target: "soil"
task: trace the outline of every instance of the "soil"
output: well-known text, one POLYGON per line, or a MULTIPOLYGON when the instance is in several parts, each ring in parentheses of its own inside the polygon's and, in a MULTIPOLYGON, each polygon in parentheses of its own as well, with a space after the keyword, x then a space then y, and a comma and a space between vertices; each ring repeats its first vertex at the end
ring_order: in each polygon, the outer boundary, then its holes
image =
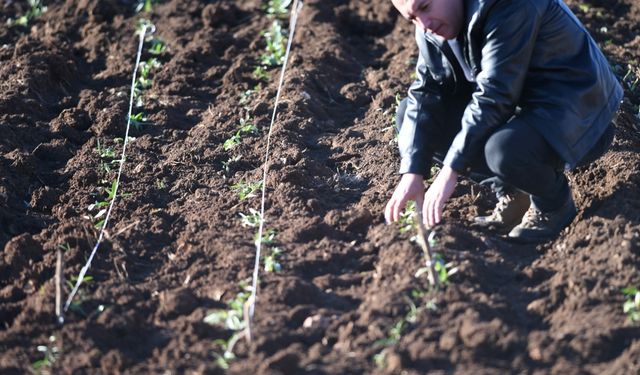
MULTIPOLYGON (((242 226, 239 214, 260 207, 259 195, 241 201, 231 185, 260 179, 279 72, 271 67, 269 80, 261 82, 252 74, 266 45, 260 32, 271 25, 260 1, 159 1, 150 14, 136 14, 132 0, 76 1, 45 1, 47 12, 25 26, 0 27, 0 250, 0 368, 3 373, 223 373, 215 361, 233 332, 204 322, 204 317, 231 302, 251 277, 255 257, 254 228, 242 226), (137 22, 143 16, 151 20, 167 49, 156 58, 163 64, 152 73, 153 86, 140 95, 148 123, 132 129, 119 196, 103 242, 63 326, 55 320, 55 271, 58 248, 64 259, 64 280, 73 282, 98 238, 91 204, 104 199, 118 168, 97 152, 98 145, 121 153, 138 38, 134 33, 137 22), (227 151, 223 145, 248 113, 259 130, 243 136, 239 145, 227 151), (46 345, 50 361, 38 369, 33 366, 47 354, 37 348, 46 345), (243 101, 240 95, 260 83, 261 87, 243 101)), ((396 94, 406 93, 417 53, 411 25, 398 16, 389 1, 307 0, 300 15, 272 136, 266 194, 266 226, 277 231, 274 241, 282 251, 280 273, 261 271, 251 342, 239 340, 226 372, 234 374, 359 374, 363 373, 432 374, 640 374, 640 328, 622 312, 622 288, 640 285, 640 179, 639 90, 632 83, 640 74, 640 6, 636 0, 567 1, 602 47, 624 84, 626 96, 616 123, 616 137, 609 153, 591 165, 569 173, 579 216, 556 240, 536 246, 512 244, 499 234, 472 226, 473 216, 489 211, 496 201, 489 190, 462 180, 447 207, 444 223, 438 229, 435 250, 460 268, 441 292, 429 288, 426 277, 413 277, 425 259, 409 233, 385 224, 381 213, 398 179, 398 155, 392 127, 396 94)), ((2 1, 0 25, 26 12, 25 2, 2 1)), ((275 244, 262 247, 268 255, 275 244)))

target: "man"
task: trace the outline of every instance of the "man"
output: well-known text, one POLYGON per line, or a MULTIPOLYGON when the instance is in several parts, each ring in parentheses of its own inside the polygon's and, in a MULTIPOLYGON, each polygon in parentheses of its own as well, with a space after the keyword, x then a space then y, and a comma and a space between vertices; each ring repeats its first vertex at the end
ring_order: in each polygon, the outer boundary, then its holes
POLYGON ((588 163, 601 156, 614 139, 612 121, 623 95, 622 89, 597 45, 574 15, 561 0, 391 0, 398 11, 415 25, 419 55, 416 69, 417 75, 398 111, 399 145, 401 157, 400 171, 402 177, 385 209, 386 222, 396 221, 408 200, 415 200, 422 211, 425 223, 430 227, 441 221, 444 205, 453 192, 460 173, 490 182, 498 197, 498 204, 491 215, 476 218, 477 223, 506 231, 510 238, 523 242, 542 242, 556 237, 575 218, 576 210, 564 170, 588 163), (443 166, 428 190, 424 192, 424 178, 428 175, 432 158, 441 162, 443 166))

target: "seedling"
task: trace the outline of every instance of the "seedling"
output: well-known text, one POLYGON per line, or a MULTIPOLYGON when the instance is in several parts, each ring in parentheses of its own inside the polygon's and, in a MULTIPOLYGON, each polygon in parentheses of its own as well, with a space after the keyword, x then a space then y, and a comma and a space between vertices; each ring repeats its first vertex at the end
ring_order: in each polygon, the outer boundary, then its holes
POLYGON ((222 162, 223 169, 227 175, 228 173, 229 175, 231 168, 231 167, 234 163, 238 162, 241 158, 241 155, 235 155, 233 156, 232 156, 228 159, 227 160, 222 162))
POLYGON ((243 135, 248 134, 255 133, 258 131, 257 127, 253 123, 252 118, 248 115, 244 118, 240 119, 239 128, 234 135, 229 138, 224 142, 223 147, 225 151, 227 151, 234 148, 241 143, 243 135))
POLYGON ((252 119, 248 113, 245 117, 246 118, 241 118, 239 124, 239 131, 241 135, 248 134, 253 134, 258 132, 257 128, 254 124, 252 119))
MULTIPOLYGON (((447 285, 449 282, 449 277, 457 273, 458 273, 458 269, 453 262, 446 263, 444 259, 440 253, 434 253, 433 256, 433 267, 435 270, 438 277, 438 281, 440 281, 440 285, 447 285)), ((419 268, 415 275, 416 278, 421 276, 428 272, 429 272, 429 264, 426 265, 428 266, 419 268)))
POLYGON ((209 313, 204 319, 205 324, 206 323, 223 327, 235 333, 227 340, 220 339, 213 342, 218 345, 224 350, 222 355, 215 353, 215 361, 217 365, 223 369, 227 369, 231 360, 236 359, 233 353, 233 349, 240 336, 239 331, 246 329, 246 323, 244 320, 244 305, 251 294, 251 288, 244 283, 240 284, 242 290, 235 298, 228 303, 229 310, 220 310, 209 313))
POLYGON ((379 352, 373 356, 373 360, 377 367, 381 369, 385 367, 386 363, 386 353, 388 347, 397 343, 401 338, 409 323, 410 323, 409 318, 413 319, 414 323, 418 312, 414 304, 410 303, 413 307, 406 316, 397 321, 389 330, 387 338, 379 339, 373 344, 385 347, 379 352))
MULTIPOLYGON (((80 300, 74 302, 68 307, 72 310, 86 317, 88 315, 82 307, 82 303, 85 297, 85 290, 81 288, 78 291, 78 295, 80 300)), ((74 286, 78 280, 78 276, 72 276, 69 281, 68 279, 65 284, 69 290, 73 290, 74 286)), ((93 280, 93 277, 87 275, 82 278, 82 283, 86 285, 90 284, 93 280)))
POLYGON ((43 358, 31 364, 32 369, 36 372, 40 373, 44 373, 46 368, 50 368, 57 360, 60 352, 58 348, 55 344, 57 338, 53 335, 49 336, 49 341, 48 345, 39 345, 36 347, 37 351, 43 353, 43 358))
POLYGON ((394 98, 395 102, 393 108, 393 113, 390 117, 390 121, 392 125, 395 125, 396 120, 398 113, 399 107, 402 100, 401 94, 397 92, 394 98))
POLYGON ((266 272, 274 272, 276 273, 281 271, 282 267, 278 260, 283 252, 283 250, 277 247, 273 247, 271 250, 271 254, 265 257, 264 262, 264 268, 266 272))
POLYGON ((131 124, 138 130, 139 130, 142 125, 149 125, 150 123, 146 117, 145 116, 143 112, 139 112, 139 113, 132 115, 130 119, 131 124))
POLYGON ((58 245, 57 248, 65 252, 70 251, 71 249, 71 247, 69 243, 68 242, 64 242, 64 243, 58 245))
POLYGON ((240 213, 241 221, 242 225, 246 227, 255 227, 259 225, 261 220, 261 216, 260 212, 252 208, 249 209, 250 213, 248 214, 240 213))
POLYGON ((626 300, 623 305, 623 312, 626 313, 629 320, 634 323, 640 321, 640 289, 633 287, 627 287, 622 290, 623 294, 626 296, 626 300))
POLYGON ((255 182, 251 183, 247 183, 243 181, 236 184, 231 185, 231 189, 237 192, 241 201, 256 196, 255 192, 262 187, 262 182, 260 181, 255 182))
POLYGON ((153 55, 160 55, 165 52, 166 48, 166 44, 165 43, 162 39, 155 37, 154 37, 147 42, 150 42, 151 44, 149 48, 147 51, 153 55))
POLYGON ((155 27, 152 22, 146 19, 139 19, 137 25, 136 24, 135 34, 137 35, 142 34, 143 29, 149 29, 153 30, 155 27))
POLYGON ((105 159, 113 159, 117 158, 117 156, 115 150, 109 147, 105 147, 101 146, 100 141, 98 138, 97 141, 96 151, 100 157, 100 158, 105 159))
POLYGON ((634 74, 633 70, 630 66, 629 68, 623 79, 623 80, 627 85, 630 92, 635 92, 636 88, 637 88, 640 81, 640 77, 636 76, 636 74, 634 74))
POLYGON ((262 90, 262 86, 260 82, 251 89, 246 90, 241 93, 240 96, 239 104, 243 106, 246 110, 247 109, 246 105, 249 104, 251 98, 255 92, 258 92, 262 90))
POLYGON ((266 7, 266 11, 269 16, 276 17, 282 17, 286 16, 288 12, 287 9, 290 4, 291 4, 292 0, 269 0, 266 7))
POLYGON ((97 214, 92 217, 94 218, 88 217, 87 218, 94 220, 100 219, 99 221, 94 224, 94 227, 98 229, 102 227, 104 223, 104 219, 101 218, 107 213, 107 208, 104 208, 109 205, 110 201, 114 199, 116 191, 116 185, 117 181, 113 180, 110 187, 105 187, 104 190, 107 194, 107 196, 104 200, 96 202, 88 206, 88 210, 92 211, 97 208, 100 209, 97 214))
POLYGON ((240 144, 242 139, 240 130, 238 130, 234 135, 229 138, 223 143, 223 147, 225 151, 231 150, 240 144))
POLYGON ((148 60, 140 63, 139 69, 140 75, 141 77, 148 78, 152 69, 161 67, 162 64, 155 58, 151 58, 148 60))
POLYGON ((254 69, 252 75, 254 79, 259 80, 268 81, 269 79, 269 74, 263 66, 259 65, 254 69))
POLYGON ((153 8, 153 4, 157 2, 156 0, 138 0, 135 7, 135 11, 138 12, 142 12, 140 11, 147 13, 151 12, 153 8))
POLYGON ((254 241, 257 245, 258 240, 260 239, 262 243, 262 244, 269 245, 274 245, 275 243, 275 237, 277 234, 276 230, 272 228, 269 228, 263 232, 262 238, 259 238, 259 233, 256 233, 254 237, 254 241))
POLYGON ((270 66, 274 66, 281 65, 284 61, 284 57, 286 49, 286 39, 283 34, 281 25, 279 21, 275 20, 268 31, 263 32, 266 44, 266 52, 260 58, 263 65, 270 66))
POLYGON ((41 16, 47 9, 47 7, 43 5, 41 0, 28 0, 28 4, 30 7, 25 14, 17 18, 15 21, 9 20, 9 26, 15 25, 26 26, 28 25, 30 21, 41 16))
POLYGON ((400 218, 398 221, 399 229, 400 233, 405 233, 415 228, 416 224, 415 214, 417 210, 415 201, 409 201, 406 206, 404 211, 400 214, 400 218))

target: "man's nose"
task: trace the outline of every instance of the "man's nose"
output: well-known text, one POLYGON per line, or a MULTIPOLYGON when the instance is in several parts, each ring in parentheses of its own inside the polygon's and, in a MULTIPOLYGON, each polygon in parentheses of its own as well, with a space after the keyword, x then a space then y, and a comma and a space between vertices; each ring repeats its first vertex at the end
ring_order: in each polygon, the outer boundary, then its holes
POLYGON ((416 25, 426 32, 429 28, 431 24, 430 20, 426 17, 421 15, 417 15, 413 20, 416 25))

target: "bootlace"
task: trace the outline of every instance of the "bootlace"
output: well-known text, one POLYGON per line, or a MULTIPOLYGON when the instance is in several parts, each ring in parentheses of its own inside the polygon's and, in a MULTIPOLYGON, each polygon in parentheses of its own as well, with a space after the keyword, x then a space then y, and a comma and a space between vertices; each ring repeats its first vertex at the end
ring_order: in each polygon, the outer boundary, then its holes
POLYGON ((549 219, 548 215, 537 209, 532 205, 526 212, 522 221, 521 226, 531 228, 541 227, 550 220, 549 219))
POLYGON ((498 202, 494 208, 493 215, 500 215, 509 205, 509 204, 513 199, 512 197, 508 195, 503 195, 505 196, 501 196, 498 198, 498 202))

